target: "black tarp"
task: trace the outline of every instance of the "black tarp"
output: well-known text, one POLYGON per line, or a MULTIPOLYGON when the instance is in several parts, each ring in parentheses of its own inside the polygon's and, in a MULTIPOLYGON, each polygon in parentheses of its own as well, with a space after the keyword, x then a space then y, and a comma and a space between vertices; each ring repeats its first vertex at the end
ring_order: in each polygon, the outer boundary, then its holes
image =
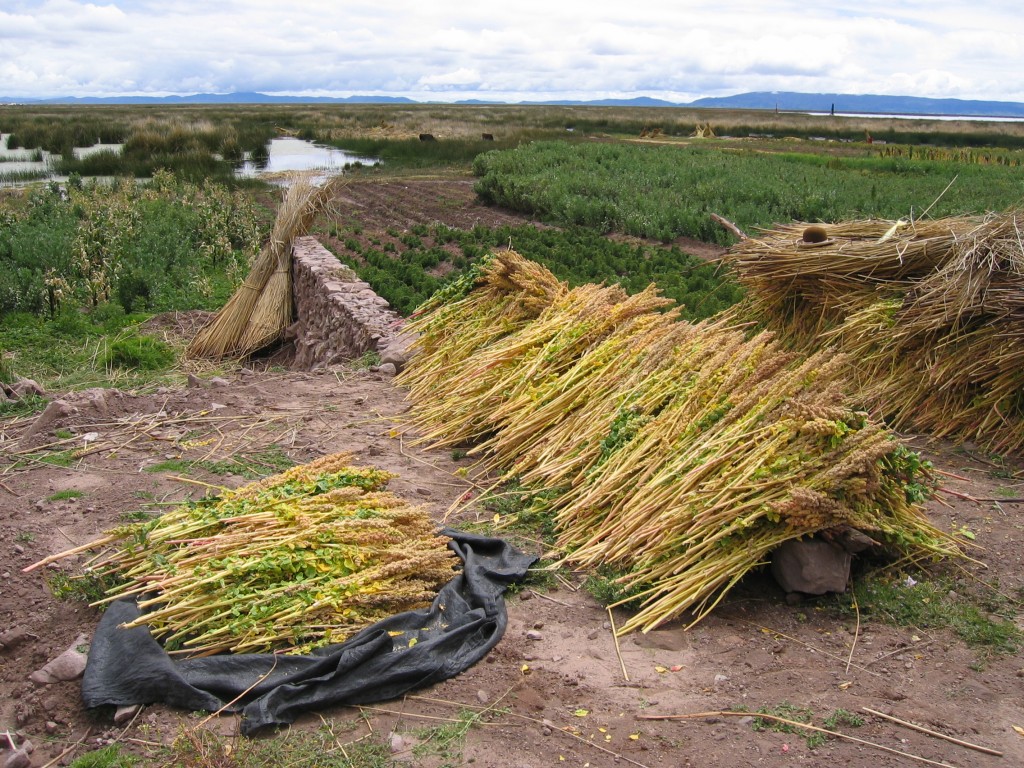
POLYGON ((242 733, 249 734, 261 728, 293 722, 300 713, 333 705, 367 704, 394 698, 410 690, 448 679, 479 661, 501 638, 508 622, 503 597, 507 585, 522 578, 536 557, 521 552, 503 541, 445 529, 451 547, 463 560, 463 568, 443 587, 429 609, 400 613, 365 629, 342 643, 323 647, 308 655, 266 654, 229 654, 173 661, 145 627, 123 629, 119 626, 140 615, 134 600, 114 601, 103 615, 92 642, 81 688, 85 707, 161 703, 196 711, 216 711, 240 697, 227 711, 242 712, 242 733))

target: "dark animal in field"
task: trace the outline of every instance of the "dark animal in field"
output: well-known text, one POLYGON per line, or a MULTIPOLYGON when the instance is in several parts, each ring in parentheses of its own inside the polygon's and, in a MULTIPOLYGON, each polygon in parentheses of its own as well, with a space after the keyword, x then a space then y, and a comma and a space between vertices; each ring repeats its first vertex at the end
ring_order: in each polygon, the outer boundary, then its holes
POLYGON ((493 134, 489 133, 482 133, 482 140, 487 141, 494 141, 494 137, 493 134))
POLYGON ((420 133, 419 136, 419 140, 423 142, 429 142, 436 141, 436 138, 432 134, 426 133, 420 133))

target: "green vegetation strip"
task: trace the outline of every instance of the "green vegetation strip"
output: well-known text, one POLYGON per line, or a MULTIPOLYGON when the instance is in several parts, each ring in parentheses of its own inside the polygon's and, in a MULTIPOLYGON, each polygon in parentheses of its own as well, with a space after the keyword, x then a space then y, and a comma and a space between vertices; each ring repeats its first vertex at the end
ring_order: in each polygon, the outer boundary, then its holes
POLYGON ((405 231, 392 228, 382 233, 367 234, 359 224, 335 225, 332 231, 336 253, 401 314, 410 314, 436 291, 453 281, 480 258, 495 249, 512 247, 528 254, 572 286, 590 282, 618 283, 629 293, 636 293, 656 282, 661 292, 681 305, 683 317, 694 320, 706 318, 734 304, 742 295, 728 268, 706 262, 674 246, 670 248, 612 240, 591 229, 576 226, 566 230, 528 226, 475 227, 464 230, 441 224, 418 224, 405 231))
POLYGON ((670 241, 681 235, 728 245, 732 236, 709 218, 712 212, 728 218, 746 231, 792 220, 831 222, 854 218, 898 218, 926 208, 942 196, 930 214, 940 216, 1000 210, 1019 203, 1024 193, 1019 167, 900 157, 843 157, 814 154, 725 151, 705 146, 645 146, 614 143, 571 144, 563 142, 533 142, 512 150, 488 152, 474 161, 477 193, 487 202, 534 214, 548 221, 670 241), (956 182, 944 196, 942 191, 955 178, 956 182))

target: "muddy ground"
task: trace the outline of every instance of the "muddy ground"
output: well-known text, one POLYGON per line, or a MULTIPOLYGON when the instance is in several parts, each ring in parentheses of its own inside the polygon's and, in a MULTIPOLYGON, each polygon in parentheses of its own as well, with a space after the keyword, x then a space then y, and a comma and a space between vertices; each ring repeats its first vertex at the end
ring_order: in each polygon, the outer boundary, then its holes
MULTIPOLYGON (((767 575, 754 575, 738 587, 709 618, 688 631, 683 622, 622 639, 617 653, 606 610, 582 587, 586 574, 561 572, 558 579, 537 577, 510 599, 508 633, 484 661, 450 681, 374 708, 341 708, 305 716, 295 728, 317 729, 326 721, 337 725, 341 744, 367 738, 394 744, 394 760, 416 765, 472 765, 481 768, 561 766, 849 766, 861 768, 923 764, 907 754, 954 766, 1024 765, 1024 676, 1022 655, 986 655, 945 630, 896 625, 839 612, 834 596, 791 603, 767 575), (668 722, 647 717, 778 707, 784 703, 811 709, 818 725, 838 708, 865 716, 862 727, 839 727, 862 742, 831 739, 812 749, 801 734, 754 729, 748 719, 714 714, 668 722), (391 733, 414 734, 456 717, 462 709, 502 711, 435 756, 416 755, 391 733), (1002 753, 1002 757, 979 752, 862 712, 866 707, 1002 753)), ((38 686, 27 677, 95 627, 99 614, 83 603, 55 600, 47 584, 57 572, 76 573, 75 558, 26 575, 22 568, 48 555, 85 543, 129 514, 204 493, 195 481, 232 486, 246 482, 240 472, 272 448, 298 463, 341 450, 399 475, 390 489, 425 505, 440 519, 474 486, 458 473, 469 461, 417 445, 403 419, 408 407, 401 389, 376 371, 345 368, 315 373, 292 372, 259 364, 222 373, 221 381, 202 371, 188 384, 142 394, 112 391, 69 397, 73 409, 33 436, 30 417, 0 422, 0 631, 24 630, 25 640, 0 652, 0 727, 34 743, 33 766, 57 764, 111 739, 144 756, 197 722, 187 714, 159 705, 147 707, 130 723, 114 727, 110 712, 86 712, 80 704, 78 681, 38 686), (232 460, 240 461, 237 475, 159 468, 170 459, 232 460), (44 459, 74 449, 62 467, 44 459)), ((1018 464, 918 438, 912 441, 942 472, 947 492, 927 506, 939 527, 973 531, 982 565, 964 562, 963 584, 987 583, 1018 599, 1024 582, 1021 505, 999 500, 1021 496, 1018 464)), ((474 203, 470 180, 410 181, 348 186, 344 203, 368 230, 438 220, 455 226, 523 220, 474 203)), ((199 318, 182 315, 160 318, 155 329, 171 336, 189 332, 199 318)), ((451 522, 489 520, 489 510, 461 506, 451 522)), ((233 716, 207 724, 230 741, 238 726, 233 716)))

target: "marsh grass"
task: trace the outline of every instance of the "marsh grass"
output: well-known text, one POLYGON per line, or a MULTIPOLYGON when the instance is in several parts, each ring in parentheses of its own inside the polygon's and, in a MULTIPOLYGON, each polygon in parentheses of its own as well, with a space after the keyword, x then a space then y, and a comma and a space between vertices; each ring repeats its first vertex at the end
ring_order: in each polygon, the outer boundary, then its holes
POLYGON ((1013 654, 1024 648, 1024 633, 1014 621, 1020 606, 994 590, 981 591, 941 576, 928 578, 916 573, 915 577, 876 575, 856 580, 852 593, 837 597, 839 611, 853 615, 853 598, 857 601, 862 618, 875 619, 891 625, 917 628, 922 630, 947 629, 984 656, 988 654, 1013 654))

